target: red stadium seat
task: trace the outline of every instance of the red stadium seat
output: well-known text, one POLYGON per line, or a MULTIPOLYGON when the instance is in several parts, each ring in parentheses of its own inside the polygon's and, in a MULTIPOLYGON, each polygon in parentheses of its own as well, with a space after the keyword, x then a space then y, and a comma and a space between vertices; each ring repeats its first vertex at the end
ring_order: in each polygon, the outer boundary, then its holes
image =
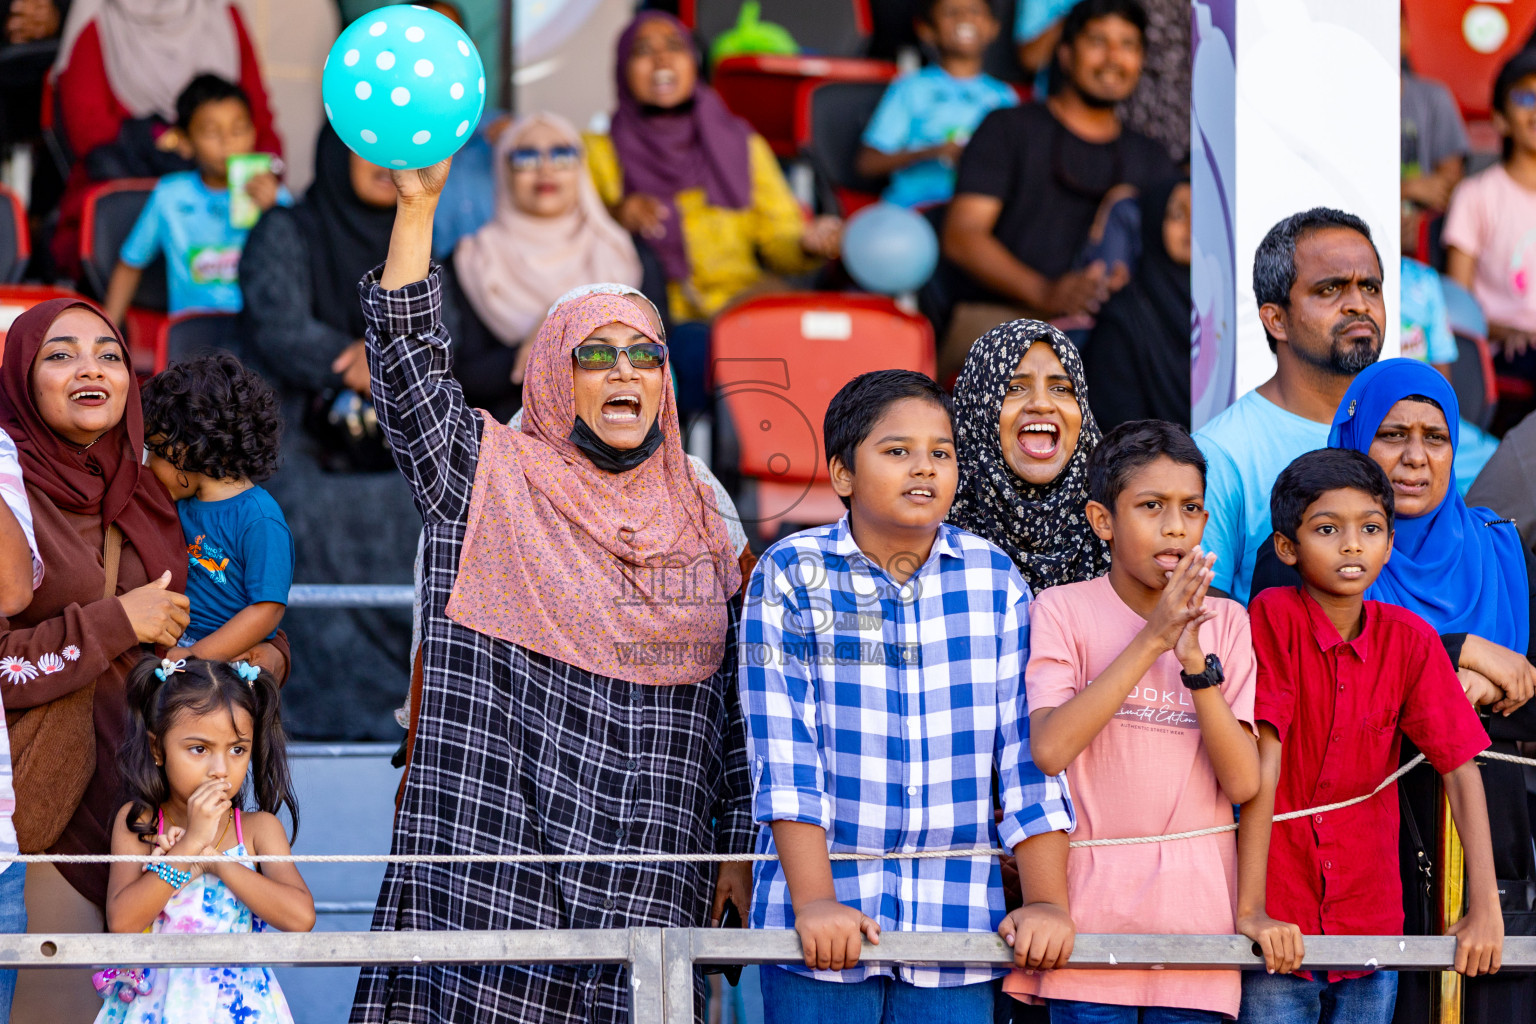
POLYGON ((727 57, 714 70, 712 84, 729 108, 747 121, 769 143, 776 155, 786 158, 796 156, 799 150, 796 140, 796 116, 801 86, 827 81, 886 83, 896 76, 896 66, 890 62, 864 59, 759 55, 727 57))
MULTIPOLYGON (((87 196, 83 210, 80 243, 80 257, 85 280, 96 297, 104 297, 121 249, 157 181, 154 177, 111 180, 95 186, 87 196)), ((166 317, 168 298, 164 260, 158 256, 146 268, 125 320, 125 332, 136 363, 141 368, 154 366, 157 370, 164 367, 164 351, 157 351, 158 338, 166 317)))
MULTIPOLYGON (((863 54, 873 29, 873 20, 869 0, 761 0, 761 20, 781 25, 787 30, 803 50, 820 55, 853 57, 863 54)), ((736 25, 743 0, 679 0, 678 16, 707 46, 720 34, 736 25)))
MULTIPOLYGON (((80 257, 87 282, 97 295, 104 296, 121 249, 158 180, 154 178, 130 178, 104 182, 93 187, 87 197, 83 208, 80 257)), ((166 308, 164 267, 152 265, 147 269, 134 303, 162 310, 166 308)))
POLYGON ((862 178, 856 168, 862 135, 886 91, 887 83, 883 81, 812 81, 801 84, 798 91, 795 130, 797 149, 810 163, 816 178, 820 208, 846 217, 879 199, 881 183, 862 178))
POLYGON ((61 179, 67 180, 73 167, 75 156, 68 142, 57 95, 57 75, 51 68, 44 77, 39 121, 41 133, 47 150, 61 179))
POLYGON ((1464 419, 1485 430, 1491 426, 1496 413, 1499 394, 1497 377, 1489 343, 1483 337, 1457 333, 1455 337, 1458 349, 1458 359, 1452 366, 1452 382, 1464 419))
POLYGON ((68 289, 44 285, 14 284, 0 284, 0 353, 2 353, 5 336, 10 326, 20 314, 34 306, 56 298, 83 298, 77 293, 68 289))
POLYGON ((10 284, 20 280, 30 259, 30 238, 25 209, 18 195, 8 187, 0 184, 0 283, 10 284))
POLYGON ((901 310, 889 298, 853 293, 788 293, 752 299, 720 315, 713 327, 711 368, 721 411, 731 419, 738 440, 741 476, 756 481, 756 524, 761 538, 771 541, 783 526, 819 525, 839 518, 845 510, 829 484, 823 449, 822 425, 829 403, 839 389, 855 375, 876 369, 909 368, 932 376, 936 368, 932 326, 921 316, 901 310))
POLYGON ((189 311, 172 315, 162 323, 156 337, 155 351, 156 373, 168 364, 211 352, 222 351, 243 357, 238 315, 213 312, 189 311))
POLYGON ((1453 93, 1466 119, 1488 118, 1494 82, 1502 65, 1527 46, 1536 25, 1536 5, 1527 0, 1495 0, 1495 4, 1474 4, 1444 0, 1405 0, 1403 5, 1409 30, 1409 60, 1416 73, 1443 82, 1453 93), (1470 24, 1485 24, 1503 22, 1506 30, 1501 44, 1491 52, 1478 52, 1467 41, 1465 27, 1470 24), (1470 8, 1479 7, 1479 18, 1469 22, 1467 15, 1470 8))
POLYGON ((157 373, 167 366, 167 355, 160 340, 160 335, 167 322, 167 313, 130 306, 125 317, 123 328, 137 372, 142 375, 157 373))

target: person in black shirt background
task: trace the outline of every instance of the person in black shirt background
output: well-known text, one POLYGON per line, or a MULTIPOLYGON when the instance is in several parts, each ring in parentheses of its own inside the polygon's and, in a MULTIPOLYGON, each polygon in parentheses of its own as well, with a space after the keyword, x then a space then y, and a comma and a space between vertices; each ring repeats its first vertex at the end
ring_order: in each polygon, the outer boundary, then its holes
POLYGON ((1191 398, 1191 187, 1187 178, 1156 183, 1138 196, 1141 235, 1140 254, 1131 282, 1109 299, 1097 316, 1091 339, 1084 347, 1085 371, 1097 407, 1105 411, 1099 421, 1105 430, 1136 419, 1163 419, 1190 428, 1191 398))
POLYGON ((993 112, 982 122, 963 154, 942 237, 944 255, 958 274, 950 284, 954 308, 940 356, 941 379, 961 364, 970 341, 997 324, 1021 317, 1058 320, 1065 317, 1091 317, 1110 295, 1129 280, 1129 268, 1098 261, 1076 266, 1105 197, 1124 184, 1139 190, 1174 176, 1175 170, 1166 150, 1153 140, 1123 127, 1114 107, 1134 92, 1141 73, 1146 15, 1137 0, 1082 0, 1065 18, 1058 51, 1059 85, 1046 101, 993 112))

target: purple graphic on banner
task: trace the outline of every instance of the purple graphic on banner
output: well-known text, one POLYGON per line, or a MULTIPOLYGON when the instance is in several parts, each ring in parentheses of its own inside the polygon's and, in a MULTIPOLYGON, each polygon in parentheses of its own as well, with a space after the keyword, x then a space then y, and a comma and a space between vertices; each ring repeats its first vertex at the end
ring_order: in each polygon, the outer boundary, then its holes
POLYGON ((1237 0, 1194 0, 1192 7, 1192 71, 1191 142, 1192 228, 1191 421, 1197 429, 1235 400, 1235 375, 1237 354, 1235 220, 1236 155, 1235 108, 1236 77, 1234 51, 1237 0))

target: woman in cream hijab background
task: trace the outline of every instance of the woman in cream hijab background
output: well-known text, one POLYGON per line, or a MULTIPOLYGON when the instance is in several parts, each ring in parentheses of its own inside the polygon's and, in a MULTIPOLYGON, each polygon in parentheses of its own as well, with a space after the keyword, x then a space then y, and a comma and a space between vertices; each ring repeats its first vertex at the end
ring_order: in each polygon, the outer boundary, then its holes
POLYGON ((512 381, 520 384, 528 347, 550 307, 568 290, 597 280, 638 287, 642 274, 641 262, 629 234, 612 219, 590 180, 581 137, 568 122, 552 114, 538 113, 520 119, 498 136, 493 163, 496 173, 495 214, 487 224, 458 243, 452 259, 459 286, 477 317, 502 345, 520 349, 512 374, 512 381))

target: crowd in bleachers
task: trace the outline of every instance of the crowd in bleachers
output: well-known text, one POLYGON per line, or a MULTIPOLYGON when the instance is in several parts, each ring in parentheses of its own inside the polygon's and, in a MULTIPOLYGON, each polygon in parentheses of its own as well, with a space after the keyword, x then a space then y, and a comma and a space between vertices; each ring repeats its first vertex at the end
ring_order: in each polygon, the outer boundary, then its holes
MULTIPOLYGON (((1177 341, 1168 313, 1187 291, 1183 266, 1159 241, 1144 256, 1138 202, 1126 187, 1172 184, 1187 147, 1186 29, 1170 4, 1097 3, 1072 14, 1062 3, 925 2, 869 6, 860 2, 794 26, 807 47, 863 45, 871 12, 927 65, 893 79, 896 65, 863 58, 800 91, 810 112, 831 110, 831 122, 789 141, 738 117, 753 89, 732 86, 731 68, 753 57, 726 58, 712 89, 699 46, 731 24, 722 11, 691 9, 688 24, 660 10, 636 21, 617 44, 618 103, 603 132, 579 134, 555 117, 488 111, 455 160, 433 235, 456 345, 455 372, 473 403, 506 418, 518 409, 527 348, 551 300, 576 283, 607 279, 638 286, 664 310, 684 425, 714 424, 712 452, 733 489, 739 448, 711 370, 712 334, 722 313, 768 292, 851 287, 837 261, 844 218, 876 196, 922 210, 943 237, 945 259, 918 299, 938 338, 940 378, 955 377, 970 339, 1021 311, 1062 319, 1085 342, 1095 313, 1127 280, 1140 279, 1104 312, 1104 354, 1144 329, 1177 341), (792 191, 783 160, 831 144, 843 147, 832 165, 815 158, 819 199, 792 191), (1021 132, 1047 131, 1051 148, 1019 148, 1021 132), (841 87, 863 90, 853 108, 837 105, 841 87)), ((95 298, 126 336, 143 374, 211 345, 242 357, 276 387, 287 430, 272 490, 290 517, 306 582, 389 583, 408 575, 415 519, 370 409, 361 320, 348 284, 383 258, 394 203, 386 175, 349 152, 327 127, 318 141, 311 185, 296 200, 283 185, 282 142, 245 15, 229 0, 186 3, 17 0, 6 33, 10 48, 53 45, 51 63, 6 62, 38 88, 32 116, 0 124, 6 145, 32 143, 31 210, 7 222, 16 235, 4 269, 22 305, 62 289, 95 298)), ((310 610, 288 622, 309 678, 389 678, 406 653, 407 619, 389 610, 310 610)), ((342 722, 326 702, 294 697, 293 722, 303 735, 363 738, 392 732, 392 708, 370 688, 352 694, 367 710, 342 722)), ((1106 356, 1091 371, 1128 404, 1183 418, 1181 376, 1141 374, 1113 383, 1132 363, 1106 356), (1167 381, 1164 394, 1135 386, 1135 378, 1167 381)), ((452 2, 427 5, 463 23, 452 2)))
MULTIPOLYGON (((584 864, 557 878, 529 865, 391 865, 374 923, 385 930, 705 924, 732 906, 755 927, 798 927, 807 969, 764 971, 770 1020, 988 1019, 1188 1022, 1421 1019, 1430 980, 1378 972, 1295 975, 1304 934, 1437 933, 1443 925, 1417 874, 1443 812, 1462 830, 1470 896, 1458 934, 1469 1021, 1513 1019, 1536 1005, 1527 980, 1488 977, 1502 935, 1532 915, 1536 865, 1523 775, 1472 756, 1533 742, 1529 565, 1536 496, 1536 299, 1527 259, 1536 230, 1536 49, 1508 61, 1490 97, 1502 153, 1478 152, 1446 87, 1413 72, 1408 6, 1403 8, 1401 359, 1383 361, 1383 260, 1364 221, 1321 207, 1277 223, 1253 256, 1254 294, 1276 373, 1190 436, 1189 10, 1181 0, 835 0, 789 29, 821 62, 776 64, 729 38, 737 4, 643 4, 615 42, 615 109, 583 130, 551 112, 488 110, 449 168, 390 173, 321 129, 308 188, 291 195, 257 49, 234 0, 11 0, 0 55, 0 140, 37 154, 30 209, 0 190, 0 307, 9 310, 0 383, 0 686, 12 732, 1 760, 0 851, 229 853, 215 866, 31 865, 24 896, 32 930, 234 929, 311 927, 314 905, 296 872, 252 872, 239 857, 289 849, 274 814, 291 801, 280 736, 406 740, 395 853, 776 852, 762 867, 584 864), (1261 944, 1273 975, 1064 972, 1074 931, 1242 931, 1261 944), (846 224, 876 200, 918 212, 942 253, 931 279, 901 298, 856 293, 843 262, 846 224), (1020 970, 859 967, 858 940, 918 920, 925 929, 1002 931, 1020 970), (1390 793, 1299 837, 1269 816, 1370 788, 1395 766, 1403 735, 1436 767, 1402 783, 1403 878, 1360 865, 1398 856, 1390 793), (415 579, 417 608, 284 609, 293 582, 397 584, 415 579), (1237 803, 1245 831, 1179 845, 1161 870, 1065 840, 1231 825, 1237 803), (242 817, 237 785, 198 785, 167 743, 228 747, 233 779, 253 765, 255 810, 242 817), (914 849, 1004 844, 1018 861, 827 862, 823 850, 914 849), (942 712, 886 702, 892 649, 947 679, 942 712), (228 705, 232 736, 190 736, 186 715, 228 705), (1365 722, 1369 743, 1330 738, 1333 714, 1365 722), (816 661, 819 642, 885 653, 816 661)), ((354 1019, 610 1019, 627 1005, 620 967, 465 967, 365 970, 354 1019)), ((198 986, 122 971, 88 984, 22 984, 14 1020, 105 1018, 175 1019, 198 986)), ((0 867, 0 927, 22 901, 20 869, 0 867)), ((230 985, 272 1001, 276 983, 251 972, 230 985)), ((15 977, 0 971, 0 1019, 15 977)), ((463 24, 452 1, 423 5, 463 24)))

